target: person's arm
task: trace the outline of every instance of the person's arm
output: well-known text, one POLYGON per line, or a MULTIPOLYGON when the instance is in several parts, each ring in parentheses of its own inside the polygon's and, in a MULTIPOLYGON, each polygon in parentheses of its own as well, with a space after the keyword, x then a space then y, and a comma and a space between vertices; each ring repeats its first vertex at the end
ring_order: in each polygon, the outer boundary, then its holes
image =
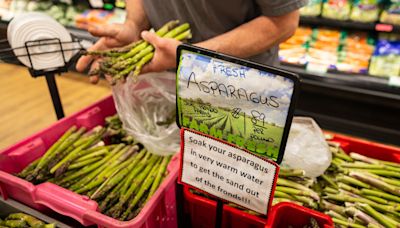
MULTIPOLYGON (((124 24, 117 24, 97 26, 91 26, 87 29, 93 36, 102 37, 88 50, 105 50, 110 49, 116 47, 121 47, 135 41, 140 39, 140 33, 141 31, 149 29, 150 25, 144 10, 142 0, 127 0, 126 5, 127 15, 124 24)), ((76 69, 81 72, 85 70, 91 63, 92 70, 98 66, 97 60, 92 63, 93 59, 91 56, 84 56, 79 59, 76 65, 76 69)), ((93 76, 89 79, 94 83, 98 81, 98 76, 93 76)))
MULTIPOLYGON (((298 9, 289 13, 279 16, 260 16, 227 32, 194 45, 226 54, 244 58, 250 57, 264 52, 273 46, 276 45, 292 36, 297 28, 299 20, 299 14, 298 9)), ((154 59, 142 69, 142 72, 149 72, 153 71, 158 72, 174 68, 176 65, 176 49, 180 42, 170 39, 165 39, 158 37, 154 34, 147 32, 143 32, 142 37, 156 48, 154 59)))
POLYGON ((276 45, 284 41, 293 35, 298 25, 299 19, 299 11, 294 11, 284 15, 274 17, 260 16, 228 32, 202 42, 195 44, 196 45, 204 48, 209 49, 226 54, 244 58, 250 57, 264 52, 276 45))

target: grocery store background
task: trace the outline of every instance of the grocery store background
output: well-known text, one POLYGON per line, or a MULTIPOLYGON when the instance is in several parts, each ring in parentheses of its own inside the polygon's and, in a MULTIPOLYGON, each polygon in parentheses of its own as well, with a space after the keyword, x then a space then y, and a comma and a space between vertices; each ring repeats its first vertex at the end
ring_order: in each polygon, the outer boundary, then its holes
MULTIPOLYGON (((400 24, 399 3, 388 1, 368 1, 368 8, 364 1, 332 1, 310 0, 309 5, 301 10, 301 25, 293 37, 280 45, 281 68, 300 74, 302 81, 302 91, 295 114, 314 117, 321 126, 326 129, 362 137, 391 144, 400 144, 400 50, 400 24), (340 6, 334 3, 341 2, 340 6)), ((14 63, 0 63, 0 139, 0 149, 10 145, 56 121, 51 101, 44 78, 31 78, 26 68, 14 63)), ((8 21, 16 14, 31 11, 41 11, 45 12, 67 27, 72 34, 89 42, 97 40, 86 32, 85 28, 90 24, 121 23, 125 19, 124 1, 99 1, 101 9, 93 9, 88 1, 36 1, 16 0, 12 1, 0 0, 0 29, 1 39, 5 39, 8 21)), ((91 85, 86 75, 77 73, 72 68, 70 72, 57 77, 60 94, 66 115, 73 113, 110 94, 109 85, 103 80, 97 85, 91 85)))

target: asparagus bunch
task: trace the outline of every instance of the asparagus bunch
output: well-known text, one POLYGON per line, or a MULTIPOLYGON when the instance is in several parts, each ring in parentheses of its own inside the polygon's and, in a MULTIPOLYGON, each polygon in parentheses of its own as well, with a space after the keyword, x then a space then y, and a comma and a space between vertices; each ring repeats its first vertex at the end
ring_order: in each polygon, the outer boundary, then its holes
POLYGON ((73 126, 64 133, 64 135, 59 138, 59 140, 48 149, 44 156, 27 166, 18 176, 34 183, 40 183, 46 181, 54 175, 59 176, 67 171, 72 163, 77 161, 79 157, 89 154, 96 150, 94 146, 101 142, 105 129, 102 127, 96 127, 92 130, 87 132, 84 127, 78 129, 77 127, 73 126))
POLYGON ((273 205, 282 202, 291 202, 300 205, 308 207, 314 209, 318 209, 319 201, 320 199, 319 194, 312 189, 314 182, 312 179, 306 177, 304 170, 293 169, 281 168, 279 173, 279 177, 277 181, 277 184, 273 201, 273 205))
POLYGON ((400 164, 370 158, 356 153, 351 153, 348 155, 336 144, 330 143, 333 159, 332 164, 324 175, 319 178, 319 183, 322 188, 322 193, 321 210, 332 217, 336 225, 344 227, 400 227, 400 182, 399 175, 396 171, 400 170, 400 164))
POLYGON ((132 136, 128 135, 127 134, 125 130, 123 129, 121 120, 119 119, 118 114, 115 114, 115 115, 105 118, 105 126, 107 130, 106 132, 106 136, 108 140, 111 144, 117 144, 121 143, 128 144, 133 144, 136 142, 132 136))
POLYGON ((14 214, 9 214, 3 221, 0 217, 0 226, 1 228, 10 227, 26 227, 45 228, 56 228, 55 224, 47 224, 40 220, 30 215, 22 213, 12 213, 14 214))
POLYGON ((84 128, 71 127, 41 158, 28 165, 18 176, 34 183, 39 183, 48 181, 80 194, 85 195, 98 202, 100 211, 117 219, 123 220, 129 220, 136 216, 145 204, 157 190, 166 174, 166 169, 171 157, 163 157, 151 154, 140 144, 133 139, 126 136, 122 129, 122 125, 117 116, 106 117, 106 127, 96 127, 91 131, 87 132, 84 128), (121 143, 117 144, 105 145, 103 141, 104 137, 118 138, 121 143))
MULTIPOLYGON (((154 55, 154 47, 150 44, 143 40, 140 40, 121 48, 109 50, 110 51, 90 51, 85 54, 103 58, 103 60, 98 68, 88 73, 91 75, 97 75, 101 73, 111 75, 113 79, 112 83, 115 84, 117 80, 126 78, 132 71, 134 76, 138 76, 140 73, 142 68, 146 63, 150 62, 154 55)), ((188 23, 186 23, 179 25, 179 21, 171 21, 167 23, 155 32, 158 36, 165 38, 172 38, 179 41, 187 40, 192 38, 190 27, 188 23)))

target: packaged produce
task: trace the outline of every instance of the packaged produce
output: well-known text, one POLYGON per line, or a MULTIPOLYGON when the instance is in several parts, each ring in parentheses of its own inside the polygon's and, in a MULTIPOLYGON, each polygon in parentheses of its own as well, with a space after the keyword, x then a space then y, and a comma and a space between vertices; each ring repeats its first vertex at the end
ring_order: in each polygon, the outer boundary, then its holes
POLYGON ((321 15, 322 7, 322 0, 310 0, 307 5, 301 8, 300 10, 300 14, 303 16, 317 16, 321 15))
MULTIPOLYGON (((88 74, 96 75, 103 73, 112 76, 114 82, 120 79, 126 78, 132 71, 134 76, 136 76, 140 74, 142 67, 152 59, 154 54, 154 47, 143 40, 138 41, 124 47, 107 51, 91 51, 86 54, 104 58, 99 67, 88 74)), ((191 32, 189 24, 186 23, 179 25, 179 21, 170 21, 158 30, 155 32, 158 36, 166 38, 173 38, 180 41, 191 39, 191 32)))
POLYGON ((4 218, 0 218, 0 227, 4 228, 9 227, 26 227, 45 228, 56 228, 55 224, 47 224, 44 222, 30 215, 23 213, 13 213, 8 215, 8 216, 4 218))
POLYGON ((308 44, 311 38, 312 30, 311 28, 307 27, 299 27, 291 38, 280 44, 279 48, 279 55, 280 61, 288 63, 300 65, 304 65, 307 63, 306 60, 306 55, 308 44))
POLYGON ((122 124, 117 116, 113 116, 106 119, 106 127, 96 127, 89 132, 84 128, 70 127, 47 151, 43 156, 27 166, 18 176, 35 184, 46 182, 51 182, 74 192, 85 195, 97 202, 102 213, 123 221, 134 218, 156 191, 166 174, 166 168, 170 160, 170 156, 160 156, 149 153, 141 144, 125 134, 122 128, 122 124), (117 143, 105 145, 106 141, 117 143))
POLYGON ((353 32, 347 34, 343 39, 341 49, 340 47, 339 57, 337 65, 337 71, 356 73, 364 73, 362 74, 368 73, 369 62, 375 47, 374 46, 374 39, 366 33, 358 32, 353 32))
POLYGON ((378 0, 353 0, 353 5, 351 10, 350 19, 354 21, 367 22, 374 22, 378 20, 380 11, 379 2, 378 0))
POLYGON ((396 25, 400 25, 400 2, 396 1, 393 0, 389 5, 381 14, 380 21, 384 23, 387 23, 396 25))
POLYGON ((348 20, 350 16, 351 4, 352 3, 348 0, 324 0, 322 10, 322 16, 326 18, 334 19, 339 20, 348 20))
POLYGON ((86 29, 87 29, 89 25, 101 25, 108 24, 108 22, 112 16, 112 12, 110 11, 89 9, 91 10, 86 10, 82 13, 76 16, 75 19, 75 26, 79 28, 86 29))
POLYGON ((307 60, 308 64, 307 69, 311 71, 313 67, 319 67, 326 70, 331 69, 336 69, 336 66, 338 58, 338 50, 342 34, 340 31, 323 28, 313 30, 312 40, 310 43, 307 55, 307 60))
POLYGON ((379 40, 376 45, 376 49, 371 59, 369 70, 369 74, 377 76, 384 76, 388 77, 393 76, 400 76, 400 42, 398 41, 379 40))

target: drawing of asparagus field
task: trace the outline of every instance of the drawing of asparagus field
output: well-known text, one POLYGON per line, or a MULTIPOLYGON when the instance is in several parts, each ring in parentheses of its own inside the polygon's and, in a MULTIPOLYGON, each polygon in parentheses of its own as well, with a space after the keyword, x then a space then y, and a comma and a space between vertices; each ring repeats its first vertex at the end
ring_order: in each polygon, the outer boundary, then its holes
POLYGON ((203 102, 200 98, 195 99, 179 98, 182 117, 180 118, 182 126, 199 131, 235 144, 239 146, 261 155, 267 156, 271 158, 276 159, 278 155, 284 128, 273 123, 269 123, 263 120, 262 115, 258 115, 259 113, 246 114, 239 109, 231 109, 223 107, 216 107, 212 106, 208 103, 203 102))

